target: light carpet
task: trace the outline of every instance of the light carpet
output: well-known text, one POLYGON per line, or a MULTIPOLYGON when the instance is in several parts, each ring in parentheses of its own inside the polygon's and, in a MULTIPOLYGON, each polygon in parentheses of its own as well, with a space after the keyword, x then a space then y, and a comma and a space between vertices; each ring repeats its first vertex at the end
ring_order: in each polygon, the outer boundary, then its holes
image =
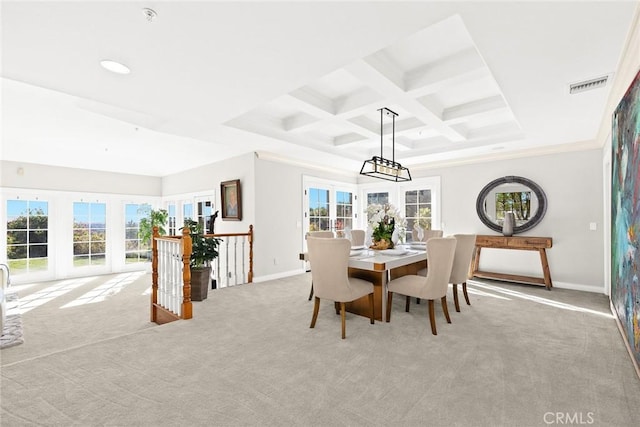
POLYGON ((404 298, 394 298, 391 322, 370 325, 367 318, 347 314, 347 340, 340 339, 340 319, 329 302, 322 302, 315 330, 309 328, 314 303, 307 300, 311 275, 305 274, 284 279, 211 291, 207 300, 194 304, 194 319, 149 327, 149 300, 143 293, 150 282, 149 274, 132 281, 123 291, 97 304, 61 309, 70 300, 80 298, 95 282, 22 315, 30 339, 23 345, 3 350, 0 424, 4 426, 49 425, 80 426, 444 426, 543 426, 578 419, 595 426, 640 426, 640 384, 603 295, 485 281, 469 284, 472 306, 462 305, 462 312, 457 314, 449 303, 453 324, 446 324, 438 302, 435 307, 439 336, 431 335, 426 304, 412 304, 411 313, 404 313, 404 298), (51 328, 66 331, 56 339, 50 339, 51 328))
POLYGON ((4 349, 24 343, 22 319, 19 309, 19 299, 17 294, 13 293, 8 293, 6 296, 6 302, 7 312, 0 338, 0 349, 4 349))

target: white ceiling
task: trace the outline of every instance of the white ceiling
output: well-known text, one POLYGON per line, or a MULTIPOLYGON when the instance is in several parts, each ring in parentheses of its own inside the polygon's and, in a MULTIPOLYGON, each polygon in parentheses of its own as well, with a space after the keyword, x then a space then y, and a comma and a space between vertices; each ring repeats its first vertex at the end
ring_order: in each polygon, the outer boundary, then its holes
MULTIPOLYGON (((356 174, 365 158, 380 154, 380 107, 396 111, 395 159, 410 167, 561 149, 589 145, 598 132, 609 92, 637 2, 326 2, 153 2, 2 2, 2 160, 162 176, 254 151, 307 164, 318 164, 356 174), (573 95, 568 94, 568 84, 607 75, 611 78, 605 87, 573 95), (117 60, 132 68, 129 75, 112 74, 99 66, 101 59, 117 60), (154 22, 146 22, 143 7, 150 7, 159 14, 154 22)), ((384 118, 384 157, 391 157, 391 120, 384 118)))

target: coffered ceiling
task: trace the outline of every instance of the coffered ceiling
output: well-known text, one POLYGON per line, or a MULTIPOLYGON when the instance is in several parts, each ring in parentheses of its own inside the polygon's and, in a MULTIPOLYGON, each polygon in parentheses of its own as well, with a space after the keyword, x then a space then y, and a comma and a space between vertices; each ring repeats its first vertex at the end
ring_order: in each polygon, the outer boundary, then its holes
MULTIPOLYGON (((2 158, 7 160, 162 176, 254 151, 265 155, 357 174, 364 159, 381 154, 381 107, 396 111, 395 158, 406 166, 419 167, 594 146, 593 140, 602 123, 604 108, 637 2, 256 2, 2 2, 2 158), (569 84, 604 76, 608 84, 589 91, 569 95, 569 84), (116 75, 99 67, 102 59, 118 60, 132 69, 129 75, 116 75), (158 13, 154 22, 146 21, 142 8, 150 8, 158 13)), ((384 118, 382 143, 385 157, 391 157, 391 120, 384 118)))

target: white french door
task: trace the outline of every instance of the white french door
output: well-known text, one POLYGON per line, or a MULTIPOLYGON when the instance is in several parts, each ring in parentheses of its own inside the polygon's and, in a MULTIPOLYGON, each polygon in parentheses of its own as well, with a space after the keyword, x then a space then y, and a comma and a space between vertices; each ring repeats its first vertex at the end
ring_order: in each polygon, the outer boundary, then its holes
POLYGON ((303 181, 304 195, 303 193, 304 207, 303 217, 304 221, 303 235, 309 232, 330 230, 336 232, 340 232, 346 229, 354 229, 358 226, 357 203, 357 187, 354 185, 304 176, 303 181))

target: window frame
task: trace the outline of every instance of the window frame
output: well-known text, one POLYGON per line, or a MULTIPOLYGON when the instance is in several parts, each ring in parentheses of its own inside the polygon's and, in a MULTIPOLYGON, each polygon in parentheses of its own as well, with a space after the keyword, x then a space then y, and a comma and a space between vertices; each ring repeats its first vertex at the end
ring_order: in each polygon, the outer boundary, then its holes
POLYGON ((109 248, 108 244, 109 216, 109 207, 107 202, 102 200, 90 201, 86 201, 83 199, 71 201, 71 209, 72 215, 71 219, 72 225, 71 229, 72 235, 71 265, 73 269, 97 268, 101 268, 108 265, 108 260, 109 248), (90 223, 88 228, 89 234, 89 240, 86 242, 89 246, 88 258, 89 262, 87 265, 76 265, 76 257, 80 256, 75 253, 75 244, 76 246, 75 233, 78 228, 76 225, 76 215, 75 208, 78 203, 89 204, 89 221, 93 220, 92 213, 92 205, 102 205, 104 208, 104 240, 102 241, 104 245, 103 262, 101 263, 92 263, 93 247, 93 229, 90 223))
MULTIPOLYGON (((360 197, 364 201, 360 209, 361 226, 365 229, 368 227, 366 214, 368 194, 389 192, 389 203, 393 205, 402 213, 403 217, 406 215, 405 193, 409 191, 424 190, 431 190, 431 225, 433 229, 444 229, 444 225, 441 221, 441 181, 440 176, 427 177, 416 178, 411 181, 400 183, 387 182, 385 181, 365 183, 359 185, 360 197)), ((407 234, 411 231, 407 229, 407 234)))
MULTIPOLYGON (((17 277, 27 277, 31 279, 48 277, 52 275, 55 267, 55 255, 51 245, 54 235, 52 225, 52 215, 55 220, 54 209, 54 205, 49 198, 43 197, 27 192, 21 192, 20 194, 3 196, 2 201, 3 205, 2 210, 4 214, 2 218, 2 229, 5 237, 2 241, 1 249, 12 272, 17 277), (8 242, 9 235, 8 222, 9 224, 8 203, 11 201, 27 202, 26 208, 28 213, 31 202, 46 204, 47 227, 35 229, 29 228, 30 216, 32 215, 27 215, 27 228, 14 230, 23 230, 26 234, 26 258, 19 258, 26 260, 27 267, 26 270, 11 268, 8 251, 10 246, 8 242), (46 231, 46 244, 47 257, 30 257, 30 237, 32 232, 42 231, 46 231), (30 269, 31 259, 39 259, 41 258, 46 259, 46 268, 40 269, 30 269)), ((43 244, 38 242, 38 246, 43 244)))

